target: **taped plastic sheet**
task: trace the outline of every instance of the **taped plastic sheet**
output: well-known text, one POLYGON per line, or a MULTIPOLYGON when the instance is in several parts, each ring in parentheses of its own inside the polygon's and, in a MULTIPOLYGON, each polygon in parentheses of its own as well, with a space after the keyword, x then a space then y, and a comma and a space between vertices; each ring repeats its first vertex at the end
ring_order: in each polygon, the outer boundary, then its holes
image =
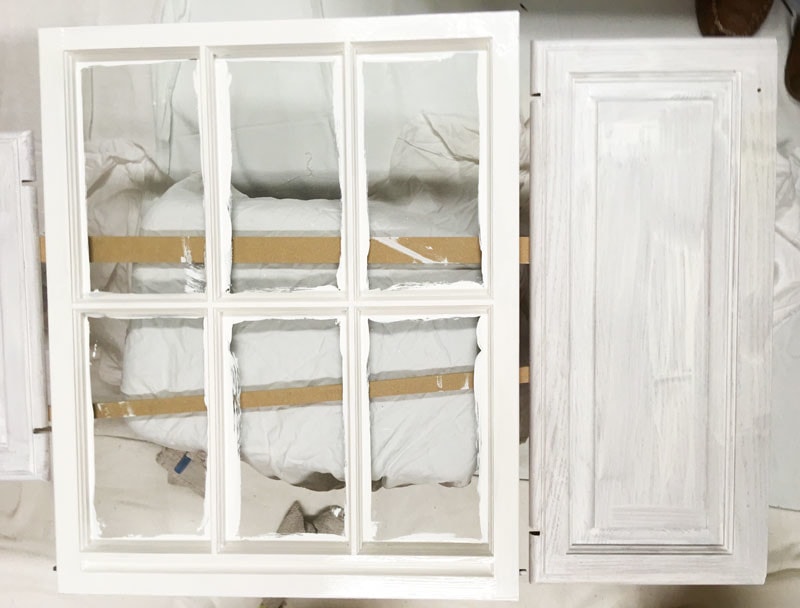
MULTIPOLYGON (((397 540, 429 541, 447 539, 478 540, 485 537, 482 528, 481 495, 486 496, 488 488, 482 488, 478 478, 480 437, 476 394, 469 382, 457 391, 393 398, 370 396, 370 432, 372 481, 382 488, 372 495, 371 524, 368 528, 367 539, 376 541, 397 540), (425 483, 425 478, 443 486, 428 492, 426 501, 412 501, 423 489, 409 489, 403 486, 425 483), (451 508, 454 501, 444 494, 458 494, 459 513, 455 519, 438 517, 438 511, 446 505, 451 508), (407 508, 414 513, 407 518, 393 517, 397 502, 410 501, 407 508), (402 472, 386 478, 394 461, 406 462, 402 472), (433 466, 441 472, 438 480, 431 480, 428 472, 433 466)), ((478 317, 461 318, 373 319, 369 321, 369 343, 368 372, 370 381, 417 374, 431 368, 474 371, 476 387, 484 382, 476 362, 479 355, 478 336, 478 317)))
MULTIPOLYGON (((154 161, 159 147, 152 109, 158 106, 155 97, 157 75, 169 64, 186 64, 190 74, 195 71, 196 61, 95 65, 80 70, 83 110, 81 117, 84 137, 85 187, 87 236, 133 236, 139 234, 141 228, 142 206, 148 201, 161 195, 174 181, 168 172, 169 162, 159 165, 154 161), (103 111, 104 104, 127 109, 126 120, 111 120, 109 112, 103 111)), ((90 290, 129 294, 133 289, 130 264, 94 263, 90 265, 90 290)), ((187 260, 185 264, 166 266, 186 273, 185 281, 175 290, 182 293, 187 289, 202 290, 203 282, 198 280, 197 260, 187 260)), ((194 171, 200 170, 198 150, 193 157, 194 171)))
MULTIPOLYGON (((335 236, 340 235, 341 213, 341 201, 323 200, 281 199, 269 197, 250 198, 233 189, 231 204, 231 220, 233 235, 240 236, 335 236)), ((204 214, 202 179, 197 173, 175 184, 162 197, 143 206, 141 234, 149 236, 167 236, 171 235, 190 236, 203 234, 204 214)), ((300 266, 281 264, 233 264, 231 271, 232 291, 307 289, 335 285, 338 264, 306 265, 300 266)), ((136 293, 173 293, 185 289, 187 277, 186 269, 157 265, 136 264, 133 269, 133 286, 136 293)))
MULTIPOLYGON (((369 235, 382 245, 409 254, 396 238, 420 234, 407 222, 389 226, 382 222, 382 204, 389 202, 409 217, 421 218, 441 215, 459 219, 450 225, 452 236, 480 238, 480 220, 487 207, 485 180, 481 178, 482 132, 485 128, 485 55, 477 51, 450 53, 410 53, 359 56, 357 66, 363 109, 363 161, 367 178, 362 198, 368 198, 369 235), (400 93, 387 104, 383 91, 394 86, 400 93), (420 81, 433 83, 422 90, 416 85, 420 81), (392 150, 389 158, 382 158, 384 150, 392 150)), ((370 289, 389 289, 442 285, 470 287, 482 283, 481 262, 472 264, 452 263, 418 251, 413 253, 417 266, 407 266, 399 275, 386 274, 387 266, 369 264, 367 276, 370 289), (437 272, 429 272, 432 265, 437 272)))
MULTIPOLYGON (((89 317, 87 324, 89 343, 88 351, 92 401, 115 396, 134 398, 186 395, 203 395, 203 385, 195 386, 192 381, 195 371, 204 376, 203 319, 175 318, 151 318, 119 319, 104 317, 89 317), (118 331, 126 325, 133 327, 139 339, 158 338, 158 328, 168 327, 179 335, 200 335, 200 341, 184 340, 184 347, 172 357, 163 358, 158 350, 152 354, 155 365, 140 374, 139 363, 132 361, 119 376, 112 363, 119 355, 113 344, 101 337, 110 329, 118 331)), ((135 501, 128 491, 131 471, 141 480, 148 480, 156 486, 167 482, 167 473, 155 458, 142 460, 130 443, 121 443, 115 451, 103 449, 110 439, 106 435, 115 428, 106 421, 99 420, 94 422, 94 434, 90 435, 90 447, 94 456, 94 466, 90 467, 91 477, 92 533, 95 538, 132 538, 149 537, 176 538, 207 538, 206 519, 207 510, 203 494, 184 486, 178 493, 153 492, 145 497, 137 495, 135 501), (157 510, 162 516, 156 518, 138 518, 131 515, 141 508, 157 510)), ((189 416, 163 417, 161 445, 185 452, 207 452, 207 416, 195 416, 189 437, 183 428, 189 416)), ((117 434, 136 436, 128 430, 118 428, 117 434)), ((173 474, 178 475, 187 470, 176 467, 173 474)))
MULTIPOLYGON (((339 480, 344 480, 345 456, 339 409, 322 404, 315 405, 248 409, 243 415, 241 450, 244 460, 266 476, 283 479, 292 484, 303 485, 311 477, 323 473, 339 480), (314 433, 303 432, 313 420, 314 433), (322 444, 319 434, 327 438, 322 444)), ((320 344, 338 344, 338 327, 324 328, 309 320, 302 330, 298 320, 275 320, 266 325, 243 325, 235 341, 237 362, 248 361, 247 376, 242 376, 242 390, 266 386, 273 387, 334 382, 329 373, 318 379, 314 370, 327 369, 325 350, 320 351, 320 344)), ((409 419, 384 447, 375 478, 387 487, 415 483, 448 483, 461 486, 469 484, 474 472, 475 444, 451 433, 427 433, 428 419, 425 415, 409 419), (419 445, 421 451, 413 452, 403 448, 411 443, 419 445)), ((132 325, 123 354, 124 368, 121 390, 124 395, 165 394, 202 389, 204 377, 200 366, 184 370, 189 376, 165 374, 184 353, 202 349, 202 330, 177 327, 155 319, 147 328, 132 325)), ((450 359, 441 357, 443 342, 451 352, 470 352, 475 343, 475 331, 447 326, 436 332, 416 331, 407 334, 408 345, 414 348, 413 357, 398 353, 392 343, 392 334, 372 335, 371 351, 385 354, 385 368, 373 368, 379 371, 407 370, 410 375, 427 375, 449 371, 450 359)), ((142 416, 110 420, 112 427, 123 426, 136 436, 161 445, 191 451, 203 448, 206 434, 205 414, 142 416)), ((440 431, 449 423, 458 424, 461 410, 444 408, 439 415, 440 431)), ((413 398, 394 398, 399 405, 416 403, 413 398)))
MULTIPOLYGON (((239 406, 241 389, 254 390, 342 384, 342 354, 347 338, 341 334, 338 319, 275 319, 230 321, 225 330, 230 337, 230 361, 234 394, 235 428, 239 456, 243 463, 254 464, 268 460, 281 463, 283 487, 265 494, 259 492, 260 485, 236 469, 228 477, 229 487, 240 486, 240 498, 229 503, 228 533, 231 538, 260 538, 272 536, 276 531, 273 522, 259 514, 241 510, 241 505, 247 502, 290 504, 293 499, 309 505, 306 495, 309 490, 324 492, 330 504, 346 508, 344 457, 346 453, 343 409, 341 399, 301 407, 277 408, 250 408, 244 412, 239 406)), ((341 535, 281 526, 278 534, 312 534, 314 539, 332 536, 334 540, 341 535)))
MULTIPOLYGON (((234 189, 231 204, 231 218, 234 236, 339 236, 341 228, 341 201, 318 199, 311 200, 264 197, 251 198, 234 189)), ((391 234, 439 237, 463 236, 477 233, 477 214, 464 212, 464 206, 473 205, 475 201, 459 202, 455 193, 453 201, 420 199, 419 204, 399 205, 394 201, 374 199, 370 202, 370 219, 373 232, 383 242, 395 241, 393 247, 402 247, 391 234)), ((141 234, 151 236, 190 236, 203 234, 204 214, 202 180, 199 175, 193 175, 175 184, 162 197, 145 203, 142 208, 141 234)), ((336 285, 339 264, 233 264, 230 278, 235 291, 266 290, 286 291, 336 285)), ((473 265, 431 264, 428 266, 370 265, 370 273, 372 285, 387 286, 425 281, 436 282, 480 281, 480 270, 473 265)), ((174 293, 186 289, 187 269, 161 265, 135 264, 133 268, 133 286, 136 293, 174 293)))
MULTIPOLYGON (((216 60, 218 92, 224 103, 220 118, 231 122, 221 125, 223 180, 230 181, 235 200, 231 201, 232 236, 340 236, 343 229, 341 194, 344 169, 343 152, 343 93, 341 57, 303 57, 291 59, 216 60), (255 111, 258 124, 286 130, 281 136, 265 141, 241 124, 251 118, 255 111), (308 220, 302 223, 281 227, 279 222, 264 223, 264 218, 280 214, 308 220), (265 148, 280 147, 284 153, 270 163, 264 162, 265 148), (254 81, 271 83, 254 94, 248 83, 254 81), (236 186, 254 196, 243 203, 236 186), (287 142, 302 145, 303 155, 292 154, 299 149, 287 142), (287 99, 297 100, 289 106, 281 103, 287 99), (261 205, 271 208, 265 212, 261 205)), ((276 263, 260 265, 226 263, 226 284, 231 292, 258 290, 341 289, 344 285, 344 270, 340 264, 317 265, 318 272, 308 272, 308 266, 276 263), (255 279, 243 279, 243 274, 255 279)))
MULTIPOLYGON (((222 246, 232 236, 342 236, 341 192, 344 173, 342 63, 341 56, 285 59, 219 59, 214 62, 217 108, 219 203, 230 203, 230 217, 220 220, 222 246), (281 83, 281 86, 253 87, 254 82, 281 83)), ((365 79, 366 145, 365 165, 370 199, 366 210, 371 231, 385 251, 410 252, 400 239, 407 236, 480 237, 479 218, 486 214, 479 160, 486 143, 480 138, 485 111, 482 106, 483 54, 476 52, 411 54, 412 59, 390 56, 390 64, 368 61, 363 66, 367 73, 377 69, 377 77, 365 79), (434 83, 452 79, 454 69, 464 87, 433 87, 416 95, 405 94, 379 108, 386 78, 413 91, 415 78, 434 83)), ((82 69, 89 236, 152 236, 204 237, 211 198, 203 189, 199 135, 193 135, 176 147, 171 140, 198 123, 198 77, 195 60, 98 64, 82 69), (137 106, 131 109, 132 121, 109 121, 100 104, 128 104, 134 89, 137 106), (120 154, 105 141, 110 137, 128 139, 116 145, 139 151, 120 154), (155 108, 155 121, 150 123, 142 107, 155 108)), ((124 293, 180 293, 205 290, 205 269, 199 252, 187 247, 180 264, 91 263, 91 289, 124 293)), ((220 279, 224 291, 341 288, 344 280, 341 264, 235 264, 228 278, 229 261, 223 260, 220 279)), ((411 250, 414 265, 369 264, 370 287, 382 289, 431 284, 478 284, 481 280, 480 264, 451 262, 421 250, 411 250)))

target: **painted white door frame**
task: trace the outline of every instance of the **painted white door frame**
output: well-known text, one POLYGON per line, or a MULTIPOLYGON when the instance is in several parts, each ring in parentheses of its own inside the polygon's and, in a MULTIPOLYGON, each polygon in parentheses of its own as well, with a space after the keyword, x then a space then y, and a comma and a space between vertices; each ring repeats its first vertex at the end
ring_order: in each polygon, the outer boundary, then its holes
POLYGON ((325 597, 515 598, 518 590, 518 521, 507 514, 508 506, 518 503, 517 446, 505 438, 518 436, 518 242, 507 237, 518 233, 518 13, 489 13, 382 18, 162 25, 41 30, 40 45, 48 260, 52 390, 59 588, 66 592, 325 597), (210 541, 106 540, 92 538, 92 420, 85 347, 88 314, 205 316, 211 354, 205 369, 223 370, 221 315, 311 315, 342 310, 354 339, 344 361, 351 361, 350 382, 360 383, 357 333, 363 314, 485 316, 485 342, 479 343, 487 358, 487 376, 477 389, 487 396, 480 417, 482 508, 487 536, 483 543, 377 543, 362 552, 360 517, 368 506, 370 484, 368 406, 356 390, 347 405, 349 545, 275 541, 241 553, 226 541, 225 513, 238 493, 231 470, 240 467, 225 403, 224 378, 212 373, 208 378, 210 541), (343 262, 351 274, 347 289, 316 294, 229 294, 224 288, 224 256, 208 252, 221 251, 229 233, 230 152, 226 116, 227 83, 215 80, 226 57, 315 56, 336 55, 343 69, 345 121, 344 185, 345 211, 343 262), (358 60, 368 55, 397 55, 468 50, 479 55, 479 94, 483 100, 480 213, 484 281, 482 286, 367 292, 365 278, 367 231, 364 153, 358 125, 358 60), (82 149, 80 73, 83 67, 179 58, 198 61, 200 121, 210 135, 200 138, 206 175, 207 293, 155 296, 90 292, 82 149))

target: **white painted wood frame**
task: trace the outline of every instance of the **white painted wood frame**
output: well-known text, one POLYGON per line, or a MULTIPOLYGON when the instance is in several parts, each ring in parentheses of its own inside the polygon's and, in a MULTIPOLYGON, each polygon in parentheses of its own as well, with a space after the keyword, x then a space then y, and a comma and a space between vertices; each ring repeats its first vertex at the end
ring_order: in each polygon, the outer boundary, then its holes
POLYGON ((661 584, 763 583, 767 556, 767 440, 770 387, 776 85, 775 40, 694 40, 534 42, 532 69, 533 154, 532 231, 532 375, 531 526, 531 576, 534 581, 580 581, 661 584))
POLYGON ((518 404, 518 17, 516 12, 360 19, 190 24, 41 30, 40 39, 49 309, 59 589, 63 592, 242 596, 474 598, 516 598, 518 590, 517 468, 518 404), (485 60, 481 163, 483 191, 480 200, 484 284, 475 286, 377 292, 365 290, 368 225, 366 215, 364 149, 360 132, 357 67, 364 55, 464 51, 475 51, 485 60), (157 296, 90 292, 83 168, 80 69, 90 66, 189 58, 198 60, 201 141, 205 188, 207 293, 157 296), (340 67, 344 123, 342 148, 344 215, 342 257, 344 281, 340 291, 227 294, 226 269, 231 227, 227 207, 230 173, 230 139, 223 60, 227 57, 332 57, 340 67), (197 541, 143 540, 104 541, 92 537, 92 417, 88 387, 86 317, 91 314, 205 316, 208 351, 206 362, 209 427, 208 492, 210 539, 197 541), (370 486, 368 406, 365 400, 364 344, 359 332, 369 316, 485 316, 487 373, 479 406, 481 449, 482 505, 487 537, 479 543, 364 543, 361 534, 369 512, 370 486), (347 446, 347 543, 268 541, 244 549, 225 540, 231 511, 238 499, 239 455, 231 422, 224 353, 226 325, 232 318, 339 317, 347 333, 344 386, 347 446))
POLYGON ((46 479, 49 474, 49 435, 41 432, 35 434, 33 429, 44 429, 48 424, 45 389, 42 306, 42 288, 38 244, 38 230, 33 139, 30 131, 0 133, 0 479, 46 479))

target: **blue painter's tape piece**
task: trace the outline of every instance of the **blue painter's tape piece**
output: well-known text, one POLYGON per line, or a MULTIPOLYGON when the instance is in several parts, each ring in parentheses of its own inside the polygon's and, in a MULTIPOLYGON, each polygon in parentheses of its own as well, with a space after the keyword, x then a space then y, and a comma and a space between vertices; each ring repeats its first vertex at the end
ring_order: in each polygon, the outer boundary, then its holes
POLYGON ((183 455, 183 456, 174 467, 174 471, 178 474, 181 474, 186 468, 192 460, 187 453, 183 455))

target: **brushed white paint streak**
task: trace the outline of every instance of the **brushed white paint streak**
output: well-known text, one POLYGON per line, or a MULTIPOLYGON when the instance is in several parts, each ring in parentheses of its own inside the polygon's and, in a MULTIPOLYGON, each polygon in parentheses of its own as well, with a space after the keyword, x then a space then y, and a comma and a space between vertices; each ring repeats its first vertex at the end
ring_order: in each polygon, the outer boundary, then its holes
MULTIPOLYGON (((712 237, 730 243, 729 180, 728 162, 712 163, 713 158, 725 159, 731 147, 730 129, 714 129, 715 113, 729 109, 690 84, 664 86, 643 82, 608 86, 577 85, 576 98, 595 108, 576 117, 575 137, 593 138, 597 157, 585 159, 597 168, 586 195, 573 199, 572 219, 596 218, 586 239, 572 239, 573 284, 582 291, 573 294, 571 354, 586 372, 577 380, 589 383, 585 390, 571 392, 572 425, 586 424, 586 442, 576 442, 577 457, 593 464, 587 478, 578 464, 573 476, 573 495, 591 493, 595 499, 573 510, 572 543, 621 543, 720 544, 722 505, 718 488, 725 471, 721 444, 706 450, 710 422, 719 437, 725 435, 725 409, 709 422, 709 328, 716 320, 723 345, 730 312, 720 297, 709 307, 710 277, 730 265, 723 246, 717 259, 710 259, 712 237)), ((728 81, 717 86, 729 94, 728 81)), ((725 297, 725 287, 714 292, 725 297)))
POLYGON ((766 562, 765 421, 769 391, 769 333, 774 156, 775 75, 769 71, 775 44, 759 41, 664 41, 546 42, 534 46, 534 89, 543 96, 533 104, 534 182, 532 193, 533 357, 532 472, 532 523, 542 534, 530 542, 534 580, 663 583, 763 582, 766 562))

